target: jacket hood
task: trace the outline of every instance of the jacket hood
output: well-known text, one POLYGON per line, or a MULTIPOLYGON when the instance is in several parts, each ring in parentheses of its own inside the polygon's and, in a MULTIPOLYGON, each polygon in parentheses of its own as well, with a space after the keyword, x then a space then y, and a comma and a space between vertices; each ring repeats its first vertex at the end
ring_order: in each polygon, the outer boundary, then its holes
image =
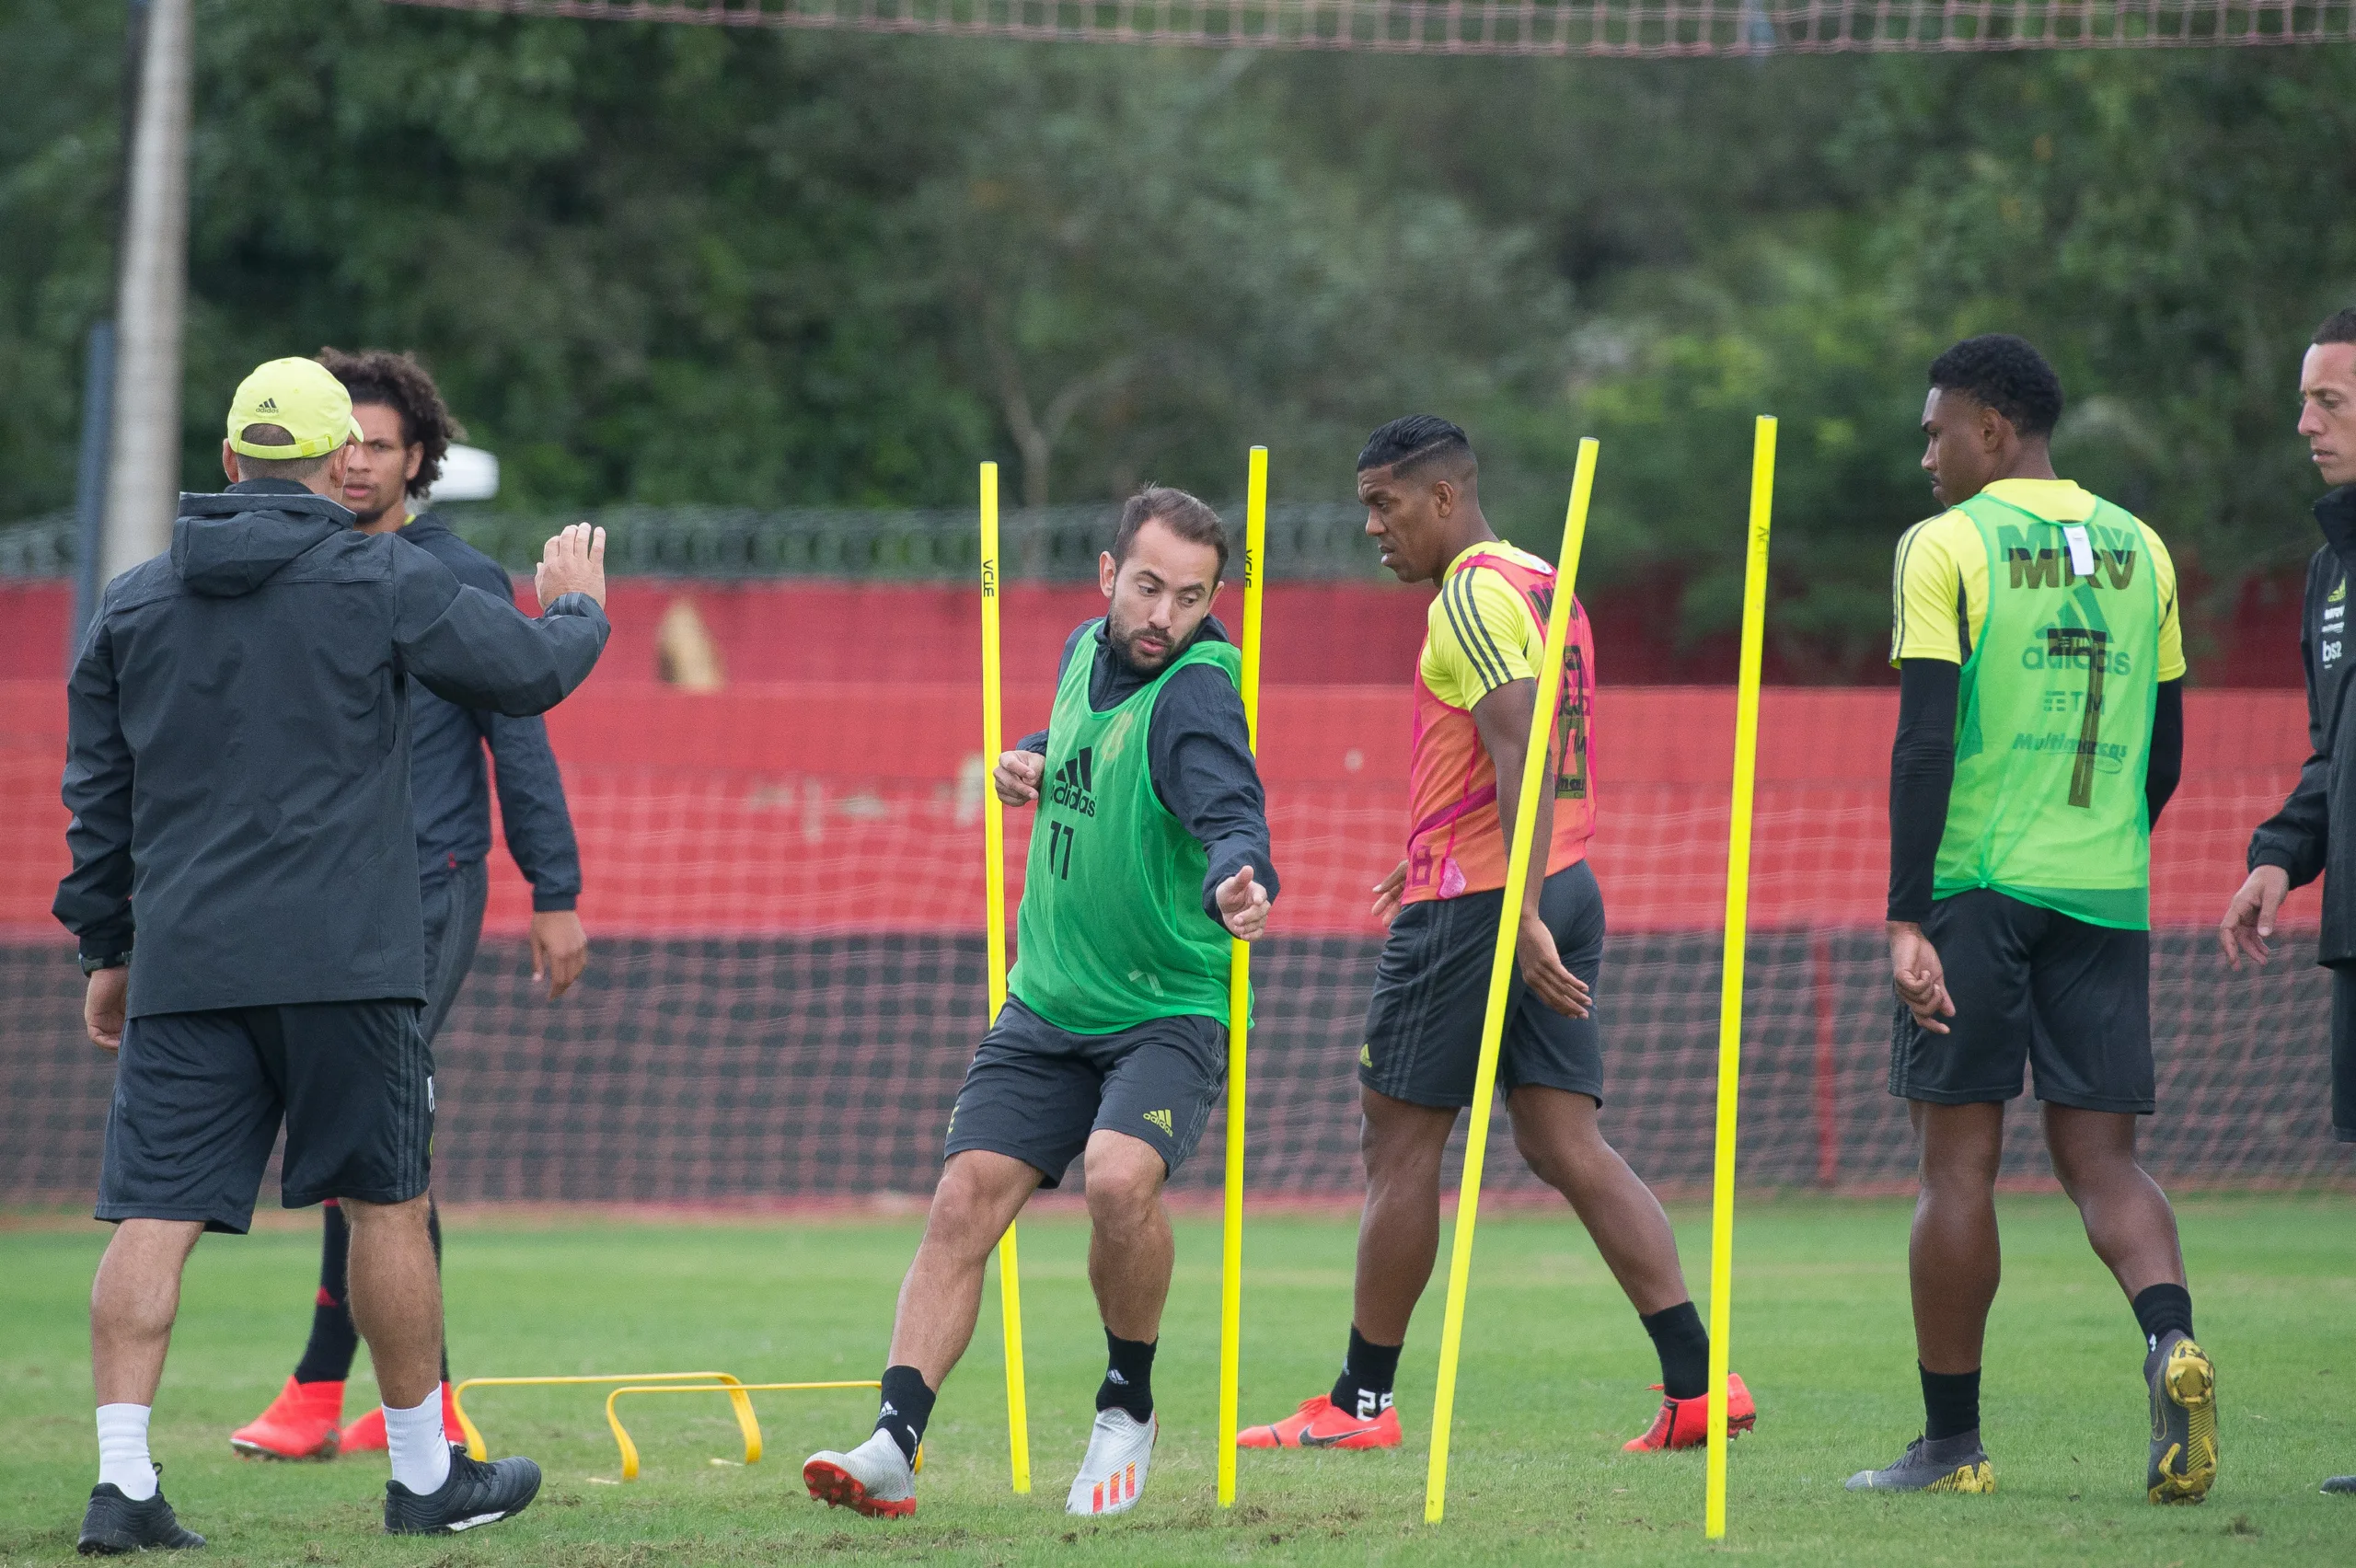
POLYGON ((235 597, 252 593, 293 559, 353 525, 353 514, 340 505, 284 480, 252 480, 220 494, 183 494, 174 529, 171 560, 175 572, 193 593, 211 597, 235 597))

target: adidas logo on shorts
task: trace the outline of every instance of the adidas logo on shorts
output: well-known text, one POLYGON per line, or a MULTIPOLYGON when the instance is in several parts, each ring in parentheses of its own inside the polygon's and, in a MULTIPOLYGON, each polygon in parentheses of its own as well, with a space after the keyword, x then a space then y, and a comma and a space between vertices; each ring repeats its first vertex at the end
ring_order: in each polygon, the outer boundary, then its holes
POLYGON ((1165 1136, 1173 1136, 1173 1123, 1171 1112, 1165 1109, 1151 1111, 1144 1113, 1143 1119, 1161 1129, 1165 1136))

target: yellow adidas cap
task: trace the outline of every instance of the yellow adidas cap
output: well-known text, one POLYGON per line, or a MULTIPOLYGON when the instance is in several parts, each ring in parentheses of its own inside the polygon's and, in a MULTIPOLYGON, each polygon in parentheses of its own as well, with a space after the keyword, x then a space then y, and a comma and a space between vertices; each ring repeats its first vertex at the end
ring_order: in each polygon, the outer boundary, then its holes
POLYGON ((237 387, 227 416, 225 432, 231 449, 242 455, 270 460, 303 459, 330 454, 348 443, 365 440, 352 414, 350 394, 338 379, 315 359, 289 357, 265 363, 250 373, 237 387), (258 423, 280 426, 294 437, 291 444, 264 444, 245 441, 242 432, 258 423))

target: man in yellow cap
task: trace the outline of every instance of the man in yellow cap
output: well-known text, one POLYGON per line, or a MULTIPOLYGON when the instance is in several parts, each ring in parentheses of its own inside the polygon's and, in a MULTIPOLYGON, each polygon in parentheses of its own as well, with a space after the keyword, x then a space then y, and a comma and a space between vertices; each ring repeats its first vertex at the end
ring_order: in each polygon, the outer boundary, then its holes
POLYGON ((89 1037, 119 1057, 96 1215, 118 1226, 93 1286, 92 1336, 100 1469, 77 1543, 85 1554, 200 1546, 159 1493, 146 1436, 188 1254, 204 1230, 247 1231, 264 1168, 283 1123, 283 1204, 293 1208, 337 1198, 351 1230, 351 1306, 375 1364, 391 1460, 384 1524, 393 1533, 447 1533, 510 1516, 531 1502, 541 1478, 529 1458, 479 1464, 444 1443, 438 1391, 442 1310, 426 1216, 433 1100, 410 789, 409 676, 452 702, 521 715, 546 710, 584 680, 605 644, 603 533, 578 525, 549 541, 538 574, 542 617, 531 621, 398 536, 364 534, 335 499, 357 430, 345 387, 316 361, 283 358, 260 366, 237 388, 225 426, 225 493, 182 496, 170 550, 110 582, 69 677, 69 750, 64 787, 72 863, 53 911, 79 940, 89 1037))

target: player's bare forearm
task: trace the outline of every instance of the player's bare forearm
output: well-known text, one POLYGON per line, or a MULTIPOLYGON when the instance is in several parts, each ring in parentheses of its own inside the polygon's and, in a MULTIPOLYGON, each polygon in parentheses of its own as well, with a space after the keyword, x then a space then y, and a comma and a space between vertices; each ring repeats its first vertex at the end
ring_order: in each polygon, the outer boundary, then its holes
MULTIPOLYGON (((1534 802, 1529 868, 1517 922, 1517 958, 1522 978, 1545 1007, 1568 1017, 1588 1017, 1593 1001, 1588 986, 1563 964, 1558 944, 1540 912, 1552 840, 1553 797, 1552 779, 1542 775, 1541 788, 1534 802)), ((1520 790, 1533 724, 1536 682, 1526 678, 1500 686, 1473 708, 1476 729, 1496 769, 1499 824, 1508 867, 1511 863, 1520 790)))
MULTIPOLYGON (((1499 826, 1507 866, 1511 864, 1516 824, 1519 813, 1519 798, 1532 724, 1537 683, 1524 678, 1498 687, 1473 708, 1476 730, 1496 771, 1499 826)), ((1552 838, 1554 793, 1542 776, 1531 836, 1530 872, 1524 885, 1523 910, 1532 916, 1539 910, 1552 838)))

